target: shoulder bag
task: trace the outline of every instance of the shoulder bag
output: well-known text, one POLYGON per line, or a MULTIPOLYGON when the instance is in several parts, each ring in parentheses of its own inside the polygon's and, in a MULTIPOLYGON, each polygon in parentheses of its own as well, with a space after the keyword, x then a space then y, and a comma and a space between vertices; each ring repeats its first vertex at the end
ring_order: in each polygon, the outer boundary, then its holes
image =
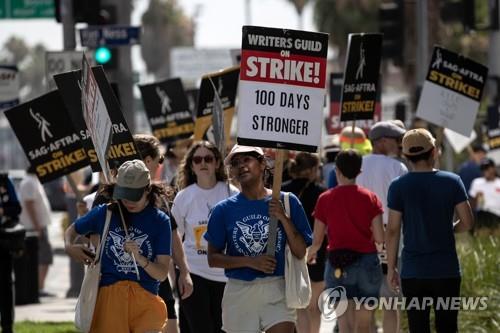
MULTIPOLYGON (((286 299, 286 303, 289 308, 300 309, 306 308, 309 304, 312 294, 311 285, 307 265, 307 254, 301 259, 296 258, 292 253, 287 243, 285 249, 285 277, 286 299)), ((284 197, 285 205, 285 210, 291 218, 289 197, 289 193, 285 193, 284 197)))
POLYGON ((87 267, 76 306, 75 313, 75 326, 84 333, 88 333, 90 330, 97 298, 101 273, 101 256, 106 239, 109 228, 110 221, 112 213, 108 204, 106 212, 106 218, 103 233, 101 237, 100 243, 97 249, 94 261, 87 267))

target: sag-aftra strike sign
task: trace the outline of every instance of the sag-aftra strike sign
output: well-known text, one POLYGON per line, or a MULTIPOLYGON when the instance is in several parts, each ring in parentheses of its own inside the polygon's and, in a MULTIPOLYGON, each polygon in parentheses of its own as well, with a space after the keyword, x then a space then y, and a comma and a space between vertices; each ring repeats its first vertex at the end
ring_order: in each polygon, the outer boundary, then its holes
MULTIPOLYGON (((140 157, 132 136, 126 123, 117 100, 101 66, 91 68, 103 99, 111 121, 112 141, 107 156, 108 161, 111 166, 115 167, 127 160, 135 159, 140 157)), ((79 82, 81 78, 81 71, 77 70, 64 73, 58 74, 53 77, 58 87, 74 128, 80 135, 82 144, 89 158, 91 167, 94 172, 102 171, 102 169, 88 129, 83 116, 81 98, 81 92, 79 82)))
POLYGON ((154 136, 164 143, 171 144, 180 139, 184 139, 189 137, 193 134, 194 124, 192 113, 189 109, 189 104, 181 79, 175 78, 144 85, 139 85, 146 113, 154 136))
POLYGON ((379 94, 379 75, 381 59, 382 43, 382 34, 374 33, 357 33, 355 34, 349 34, 348 45, 348 49, 345 67, 345 76, 342 90, 341 109, 340 121, 361 120, 372 120, 376 109, 377 97, 379 94))
POLYGON ((238 121, 238 144, 315 152, 320 142, 326 78, 326 62, 328 43, 328 34, 282 29, 247 26, 243 26, 240 79, 238 121))
POLYGON ((80 137, 73 128, 65 107, 58 91, 54 91, 8 110, 5 114, 21 145, 31 165, 42 183, 52 180, 77 170, 88 165, 88 159, 86 153, 81 144, 80 137))
POLYGON ((488 68, 465 57, 440 47, 436 46, 433 53, 425 83, 424 84, 418 106, 416 116, 435 124, 452 130, 468 137, 471 133, 480 103, 482 94, 487 78, 488 68))

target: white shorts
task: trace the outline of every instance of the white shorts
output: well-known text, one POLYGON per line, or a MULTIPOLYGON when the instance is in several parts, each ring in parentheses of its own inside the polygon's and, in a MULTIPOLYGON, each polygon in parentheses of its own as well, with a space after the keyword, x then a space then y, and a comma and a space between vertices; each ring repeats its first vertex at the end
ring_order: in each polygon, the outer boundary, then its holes
POLYGON ((296 310, 287 307, 285 297, 285 281, 283 277, 271 277, 248 281, 229 279, 225 287, 222 303, 222 312, 223 330, 229 333, 260 333, 281 322, 296 322, 296 310))

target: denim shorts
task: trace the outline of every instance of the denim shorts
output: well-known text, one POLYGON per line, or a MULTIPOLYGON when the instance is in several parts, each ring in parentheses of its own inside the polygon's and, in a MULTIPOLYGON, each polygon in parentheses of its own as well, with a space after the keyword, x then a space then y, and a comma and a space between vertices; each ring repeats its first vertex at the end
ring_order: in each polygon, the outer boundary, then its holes
POLYGON ((343 269, 342 275, 338 278, 335 277, 335 267, 334 269, 328 259, 326 260, 325 271, 325 288, 333 288, 343 286, 346 290, 346 294, 348 299, 364 297, 379 297, 379 292, 383 277, 381 266, 378 257, 376 253, 362 254, 357 261, 343 269))

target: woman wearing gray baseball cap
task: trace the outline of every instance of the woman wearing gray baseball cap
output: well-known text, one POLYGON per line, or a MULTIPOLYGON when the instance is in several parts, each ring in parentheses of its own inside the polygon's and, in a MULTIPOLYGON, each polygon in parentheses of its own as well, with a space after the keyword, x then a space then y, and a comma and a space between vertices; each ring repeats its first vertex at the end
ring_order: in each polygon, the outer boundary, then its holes
POLYGON ((101 276, 98 295, 92 322, 91 332, 160 332, 164 326, 167 318, 167 310, 164 302, 158 295, 159 283, 167 278, 171 252, 171 233, 170 220, 164 212, 157 208, 161 201, 160 197, 163 193, 163 188, 152 183, 149 171, 143 161, 139 160, 127 161, 119 168, 113 192, 113 199, 118 201, 110 206, 100 205, 75 221, 65 232, 65 250, 75 260, 90 264, 93 260, 93 254, 81 244, 73 244, 78 234, 83 235, 91 233, 106 234, 101 254, 101 276), (108 208, 112 211, 108 232, 104 228, 108 208), (121 205, 124 218, 123 222, 117 205, 121 205))

